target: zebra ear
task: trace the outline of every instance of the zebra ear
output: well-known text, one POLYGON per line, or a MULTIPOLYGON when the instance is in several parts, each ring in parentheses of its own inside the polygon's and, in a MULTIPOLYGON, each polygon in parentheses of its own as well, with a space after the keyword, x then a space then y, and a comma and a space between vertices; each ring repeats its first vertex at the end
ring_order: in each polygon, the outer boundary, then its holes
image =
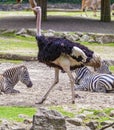
POLYGON ((22 66, 21 69, 22 72, 27 70, 28 69, 24 66, 22 66))

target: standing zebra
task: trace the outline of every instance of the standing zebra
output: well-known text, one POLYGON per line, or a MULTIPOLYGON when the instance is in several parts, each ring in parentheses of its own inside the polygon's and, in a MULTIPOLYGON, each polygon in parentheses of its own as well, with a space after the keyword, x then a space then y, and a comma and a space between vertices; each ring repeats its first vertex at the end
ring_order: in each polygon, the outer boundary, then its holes
POLYGON ((5 94, 14 93, 19 93, 20 91, 14 89, 14 86, 18 83, 16 82, 20 81, 25 84, 29 89, 30 86, 31 88, 33 84, 32 83, 30 79, 29 74, 27 68, 23 65, 15 67, 14 67, 6 70, 3 74, 0 75, 0 92, 4 92, 5 94))
POLYGON ((102 92, 107 93, 105 92, 113 91, 114 89, 114 76, 109 74, 103 74, 92 72, 86 67, 84 65, 84 67, 76 69, 76 71, 75 71, 77 76, 75 80, 75 90, 88 91, 98 92, 102 92))

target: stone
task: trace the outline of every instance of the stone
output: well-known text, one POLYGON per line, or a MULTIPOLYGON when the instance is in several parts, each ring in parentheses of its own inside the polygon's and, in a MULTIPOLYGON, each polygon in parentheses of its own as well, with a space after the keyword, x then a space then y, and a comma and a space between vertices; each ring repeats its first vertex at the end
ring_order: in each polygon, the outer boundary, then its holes
POLYGON ((114 35, 100 34, 96 35, 95 38, 96 42, 101 43, 101 44, 114 42, 114 35))
POLYGON ((96 129, 99 124, 97 121, 93 120, 85 124, 92 130, 96 130, 96 129))
POLYGON ((36 34, 36 29, 27 29, 27 34, 32 35, 30 36, 35 36, 36 34))
POLYGON ((108 120, 100 123, 100 124, 104 126, 104 125, 108 125, 113 123, 113 121, 108 120))
POLYGON ((67 118, 66 121, 72 124, 77 126, 81 126, 83 122, 82 119, 78 118, 67 118))
POLYGON ((99 112, 97 115, 100 117, 107 117, 107 114, 103 112, 99 112))
POLYGON ((24 28, 23 28, 15 33, 17 34, 15 35, 27 34, 27 30, 24 28))
POLYGON ((83 121, 86 117, 86 115, 82 113, 82 114, 77 115, 76 118, 81 118, 83 121))
POLYGON ((114 117, 114 110, 111 110, 110 114, 109 115, 110 117, 114 117))
POLYGON ((33 125, 32 129, 37 130, 66 130, 66 126, 65 119, 60 113, 54 110, 49 110, 40 108, 38 113, 33 116, 33 125))
POLYGON ((68 39, 72 41, 76 41, 79 40, 79 36, 75 34, 71 34, 73 35, 69 35, 68 38, 68 39))
POLYGON ((1 33, 4 34, 11 33, 15 33, 15 30, 13 29, 7 29, 9 30, 5 30, 1 33))
POLYGON ((80 39, 81 42, 88 42, 90 38, 88 35, 83 35, 80 39))

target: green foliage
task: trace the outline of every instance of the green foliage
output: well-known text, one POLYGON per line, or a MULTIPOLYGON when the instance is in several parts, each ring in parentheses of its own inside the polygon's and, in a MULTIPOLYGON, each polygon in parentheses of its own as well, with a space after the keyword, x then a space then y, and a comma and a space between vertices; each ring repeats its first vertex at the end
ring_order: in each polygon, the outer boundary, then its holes
POLYGON ((28 107, 19 107, 5 106, 0 106, 0 119, 6 119, 15 121, 22 122, 23 120, 24 119, 19 117, 20 113, 22 115, 28 116, 26 117, 31 118, 36 112, 36 108, 28 107))

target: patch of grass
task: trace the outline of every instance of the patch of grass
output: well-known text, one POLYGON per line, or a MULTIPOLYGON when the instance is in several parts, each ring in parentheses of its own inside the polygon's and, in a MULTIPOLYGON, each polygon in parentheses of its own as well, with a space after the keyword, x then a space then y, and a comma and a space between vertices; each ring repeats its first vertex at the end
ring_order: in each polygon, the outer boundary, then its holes
POLYGON ((110 115, 111 110, 114 110, 114 108, 105 108, 101 110, 95 109, 83 109, 78 112, 81 113, 85 113, 83 112, 88 111, 88 113, 85 119, 84 118, 84 122, 86 122, 86 123, 92 120, 93 120, 97 121, 99 125, 98 124, 97 128, 101 128, 102 127, 100 123, 105 121, 112 120, 114 119, 110 118, 109 113, 110 115))
POLYGON ((17 16, 15 17, 19 16, 23 16, 21 17, 28 16, 34 16, 34 13, 31 11, 0 11, 0 17, 4 17, 13 16, 17 16))
POLYGON ((0 59, 0 63, 10 63, 19 64, 23 62, 24 61, 18 60, 12 60, 0 59))
MULTIPOLYGON (((47 11, 47 16, 61 16, 76 17, 80 17, 84 18, 82 17, 87 17, 84 12, 80 11, 74 11, 76 12, 70 11, 71 12, 65 11, 60 12, 62 11, 56 11, 52 10, 54 11, 47 11)), ((26 16, 34 16, 34 15, 33 11, 29 10, 31 11, 0 11, 0 17, 4 17, 8 16, 6 17, 11 16, 23 16, 21 17, 26 16)), ((93 15, 93 11, 87 11, 88 18, 100 20, 100 11, 98 11, 96 12, 97 16, 98 17, 94 17, 93 15)), ((111 16, 111 20, 114 20, 114 16, 111 16)))
POLYGON ((50 106, 49 109, 58 111, 59 112, 63 115, 69 117, 74 117, 76 115, 72 112, 69 112, 65 110, 64 109, 62 106, 50 106))
POLYGON ((114 49, 114 44, 112 43, 104 44, 92 43, 82 42, 80 43, 86 46, 90 49, 92 50, 100 56, 101 58, 106 60, 111 59, 113 60, 114 58, 114 53, 113 55, 114 49))
POLYGON ((24 121, 23 120, 23 118, 20 118, 19 115, 20 114, 24 115, 30 118, 36 113, 36 108, 28 107, 19 107, 5 106, 0 106, 0 119, 6 119, 15 121, 20 122, 24 121))
POLYGON ((16 34, 6 33, 8 34, 0 35, 0 53, 9 53, 16 54, 25 55, 36 56, 37 52, 37 45, 35 37, 32 37, 32 36, 25 38, 27 37, 20 36, 14 35, 16 34))
POLYGON ((113 73, 114 73, 114 66, 109 66, 110 71, 113 73))

